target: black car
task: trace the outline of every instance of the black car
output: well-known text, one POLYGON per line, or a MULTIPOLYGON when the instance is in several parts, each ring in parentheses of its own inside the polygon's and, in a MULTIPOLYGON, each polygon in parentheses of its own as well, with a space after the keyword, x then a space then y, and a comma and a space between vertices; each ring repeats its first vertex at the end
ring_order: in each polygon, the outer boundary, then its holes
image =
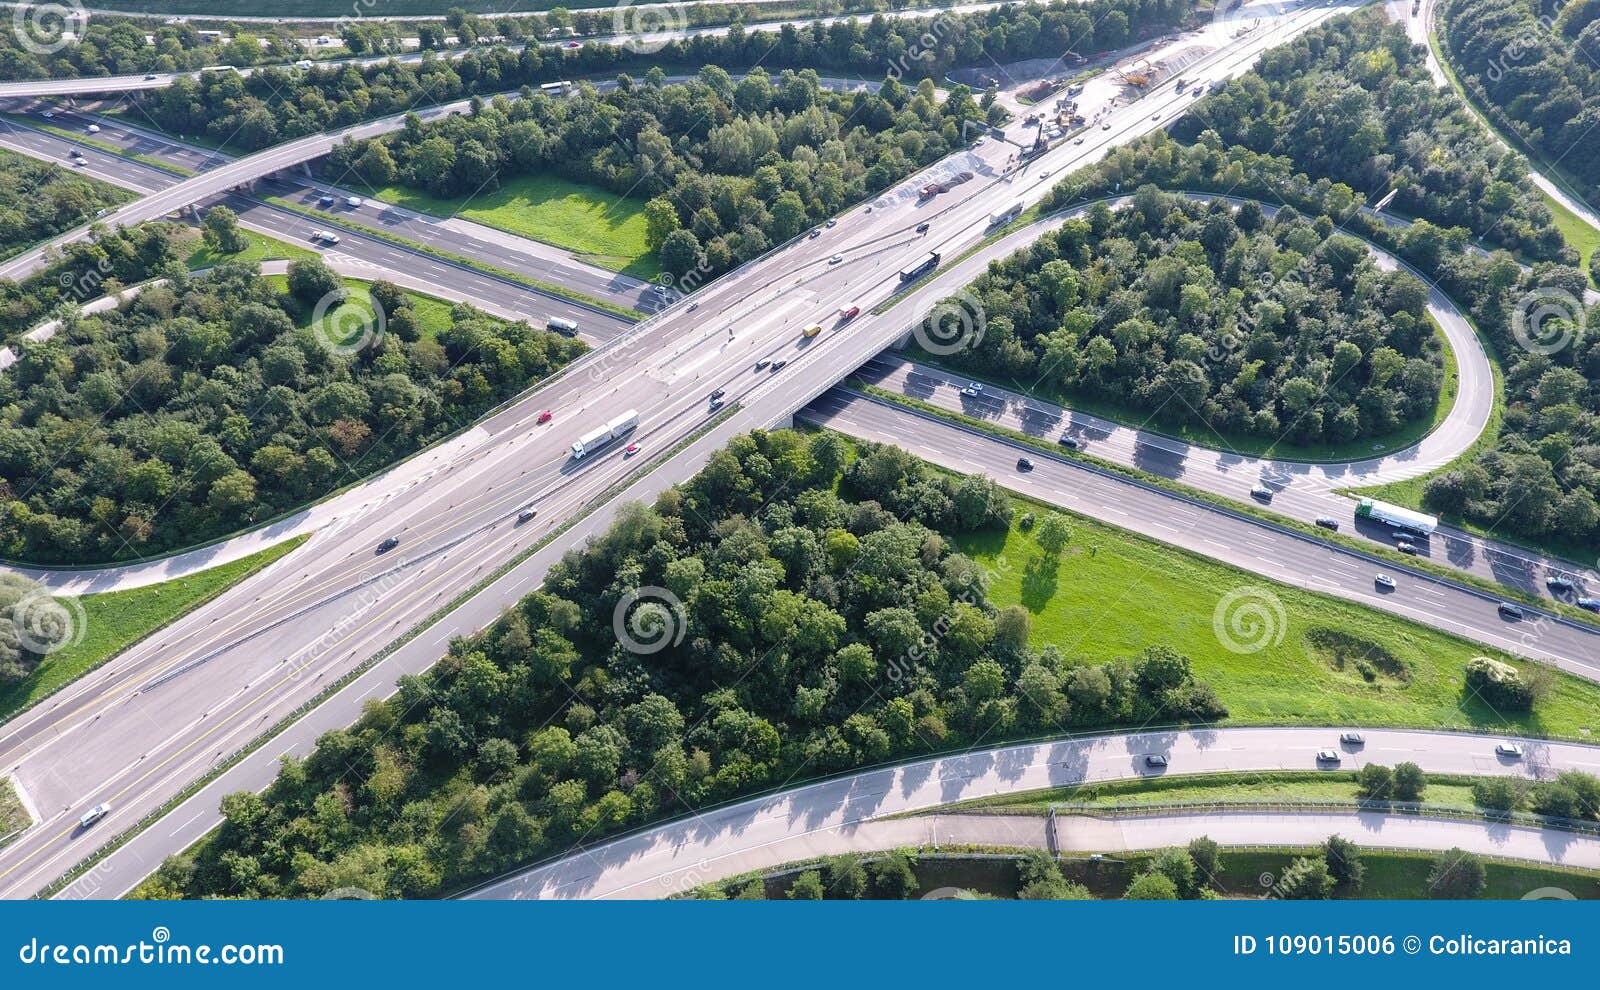
POLYGON ((1547 586, 1552 592, 1559 593, 1570 593, 1575 590, 1575 585, 1570 579, 1560 576, 1552 576, 1546 579, 1547 586))
POLYGON ((1600 613, 1600 599, 1594 598, 1578 598, 1575 604, 1579 607, 1592 612, 1600 613))
POLYGON ((1159 754, 1147 754, 1144 759, 1145 764, 1147 767, 1160 769, 1168 767, 1168 760, 1166 756, 1159 754))
POLYGON ((712 400, 720 399, 726 395, 725 389, 719 388, 711 393, 709 397, 712 400))
POLYGON ((1505 619, 1516 621, 1522 621, 1525 617, 1525 611, 1519 606, 1509 602, 1500 602, 1497 606, 1498 611, 1505 619))
POLYGON ((1081 447, 1081 443, 1076 438, 1066 435, 1062 435, 1057 441, 1059 445, 1071 449, 1076 450, 1081 447))
POLYGON ((1257 500, 1266 503, 1270 503, 1273 498, 1273 493, 1271 489, 1263 485, 1258 484, 1253 486, 1250 491, 1250 495, 1257 500))
POLYGON ((1320 527, 1335 531, 1339 529, 1339 522, 1335 519, 1325 516, 1315 519, 1315 524, 1320 527))
POLYGON ((928 232, 931 226, 929 222, 923 222, 916 227, 916 233, 923 234, 928 232))
POLYGON ((318 202, 319 206, 332 206, 335 202, 335 198, 331 195, 324 195, 319 197, 318 202))
POLYGON ((781 359, 773 362, 770 366, 770 372, 777 372, 787 365, 787 359, 781 359))
POLYGON ((1021 457, 1016 461, 1016 466, 1019 471, 1030 471, 1034 469, 1034 464, 1030 458, 1026 457, 1021 457))
POLYGON ((396 547, 400 542, 397 537, 388 537, 378 544, 376 552, 380 554, 386 553, 396 547))
POLYGON ((724 399, 715 397, 709 400, 709 409, 713 411, 720 409, 724 404, 724 399))
POLYGON ((770 360, 762 359, 757 361, 754 367, 754 370, 758 371, 762 370, 768 366, 770 360))

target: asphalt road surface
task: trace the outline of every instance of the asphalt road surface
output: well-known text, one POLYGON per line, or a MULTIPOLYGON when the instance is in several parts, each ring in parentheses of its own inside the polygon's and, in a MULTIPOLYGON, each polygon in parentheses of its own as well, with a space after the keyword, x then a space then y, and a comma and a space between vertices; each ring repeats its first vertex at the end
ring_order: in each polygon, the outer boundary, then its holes
MULTIPOLYGON (((1352 770, 1366 763, 1415 762, 1430 774, 1505 775, 1541 779, 1570 768, 1593 773, 1600 764, 1600 748, 1575 744, 1526 741, 1523 761, 1496 756, 1494 737, 1436 732, 1364 730, 1365 746, 1340 745, 1338 727, 1199 730, 1110 735, 1001 748, 856 773, 693 815, 581 851, 477 888, 468 897, 495 899, 664 897, 716 880, 836 852, 878 850, 904 844, 934 844, 953 816, 885 822, 891 816, 1048 788, 1176 774, 1218 772, 1316 770, 1318 749, 1335 748, 1343 754, 1339 769, 1352 770), (1164 772, 1145 765, 1148 754, 1166 755, 1170 766, 1164 772), (857 832, 880 830, 857 842, 857 832)), ((1325 830, 1310 841, 1261 821, 1232 842, 1312 844, 1328 836, 1325 830)), ((1181 844, 1176 829, 1160 845, 1181 844)), ((1023 834, 1043 831, 1034 818, 1023 834)), ((1544 861, 1563 862, 1554 850, 1544 861)), ((1371 839, 1345 833, 1360 843, 1371 839)))

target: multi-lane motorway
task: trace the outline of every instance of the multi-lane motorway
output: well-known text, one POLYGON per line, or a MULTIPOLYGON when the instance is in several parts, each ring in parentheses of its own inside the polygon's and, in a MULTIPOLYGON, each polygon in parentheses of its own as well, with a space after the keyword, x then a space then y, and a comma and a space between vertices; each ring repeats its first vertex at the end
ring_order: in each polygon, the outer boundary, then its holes
MULTIPOLYGON (((544 537, 602 496, 655 458, 663 463, 624 494, 644 495, 690 475, 707 453, 737 431, 782 421, 898 337, 921 311, 1037 232, 1012 235, 946 267, 881 316, 868 311, 900 290, 899 270, 928 249, 954 259, 983 239, 991 211, 1014 200, 1037 202, 1049 189, 1048 173, 1084 164, 1181 114, 1192 100, 1167 84, 1105 118, 1108 129, 1089 131, 1085 144, 1058 147, 1022 171, 1005 171, 1013 146, 996 141, 939 166, 976 172, 960 196, 919 203, 917 177, 840 218, 838 225, 780 248, 604 346, 553 381, 455 440, 328 504, 330 524, 296 552, 0 730, 0 765, 28 794, 44 821, 0 852, 0 896, 18 896, 36 890, 104 840, 156 808, 223 758, 544 537), (575 463, 565 449, 585 429, 628 406, 640 410, 639 458, 615 450, 575 463), (740 410, 673 457, 667 451, 708 422, 707 394, 718 387, 740 410), (88 835, 75 826, 75 811, 102 800, 113 803, 112 813, 88 835), (781 357, 790 363, 781 373, 754 370, 757 360, 781 357), (841 324, 836 311, 848 301, 865 310, 856 320, 841 324), (541 509, 536 521, 518 526, 516 510, 533 503, 541 509), (803 344, 798 331, 818 321, 829 330, 803 344), (373 547, 392 535, 399 548, 379 557, 373 547), (553 424, 535 425, 545 407, 556 412, 553 424)), ((579 542, 607 517, 603 511, 564 533, 483 595, 451 611, 368 675, 301 719, 292 732, 262 751, 265 756, 305 747, 316 733, 348 722, 354 690, 373 695, 391 684, 397 656, 414 665, 436 660, 448 637, 478 629, 507 601, 535 585, 551 555, 579 542)), ((105 874, 130 877, 189 842, 217 821, 216 792, 265 785, 273 770, 266 758, 244 761, 217 780, 205 804, 188 803, 106 860, 105 874)), ((322 135, 238 160, 156 193, 118 212, 121 222, 172 208, 325 151, 337 137, 322 135)), ((1184 40, 1217 48, 1184 70, 1202 81, 1236 75, 1264 51, 1345 8, 1292 9, 1248 34, 1184 40)), ((376 134, 392 123, 373 122, 356 131, 376 134)))

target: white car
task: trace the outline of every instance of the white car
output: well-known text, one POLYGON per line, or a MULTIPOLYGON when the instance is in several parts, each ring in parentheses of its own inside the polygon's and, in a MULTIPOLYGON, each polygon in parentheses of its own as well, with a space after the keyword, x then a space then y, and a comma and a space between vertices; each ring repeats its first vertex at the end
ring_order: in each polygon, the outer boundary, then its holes
POLYGON ((340 236, 333 232, 324 230, 315 230, 312 235, 312 240, 318 242, 334 245, 340 243, 340 236))
POLYGON ((1504 742, 1496 745, 1496 755, 1514 760, 1520 759, 1523 755, 1523 750, 1519 743, 1508 742, 1504 742))
POLYGON ((99 803, 81 816, 79 820, 79 827, 87 829, 110 812, 112 806, 108 803, 99 803))
POLYGON ((99 125, 91 123, 87 127, 87 132, 92 134, 99 133, 101 129, 99 125))
POLYGON ((350 208, 358 208, 362 206, 364 201, 361 197, 355 196, 348 196, 345 201, 346 206, 350 208))
POLYGON ((303 59, 295 62, 294 67, 298 69, 305 70, 312 68, 314 63, 308 59, 303 59))
POLYGON ((1397 586, 1395 580, 1391 577, 1385 574, 1378 574, 1374 579, 1377 586, 1386 590, 1394 590, 1397 586))
POLYGON ((840 264, 843 260, 842 255, 835 254, 829 258, 828 264, 833 265, 840 264))
POLYGON ((961 394, 968 397, 973 397, 982 396, 984 389, 984 384, 977 382, 969 382, 966 386, 961 389, 961 394))

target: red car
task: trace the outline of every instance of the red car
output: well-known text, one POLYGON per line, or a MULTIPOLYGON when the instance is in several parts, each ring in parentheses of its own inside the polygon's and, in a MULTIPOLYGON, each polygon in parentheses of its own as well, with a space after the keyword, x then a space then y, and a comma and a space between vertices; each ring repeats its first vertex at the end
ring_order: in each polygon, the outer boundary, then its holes
POLYGON ((546 410, 540 413, 537 418, 536 424, 543 424, 549 422, 552 418, 552 411, 546 410))
POLYGON ((639 445, 636 443, 631 443, 625 449, 625 456, 630 457, 637 453, 639 449, 639 445))

